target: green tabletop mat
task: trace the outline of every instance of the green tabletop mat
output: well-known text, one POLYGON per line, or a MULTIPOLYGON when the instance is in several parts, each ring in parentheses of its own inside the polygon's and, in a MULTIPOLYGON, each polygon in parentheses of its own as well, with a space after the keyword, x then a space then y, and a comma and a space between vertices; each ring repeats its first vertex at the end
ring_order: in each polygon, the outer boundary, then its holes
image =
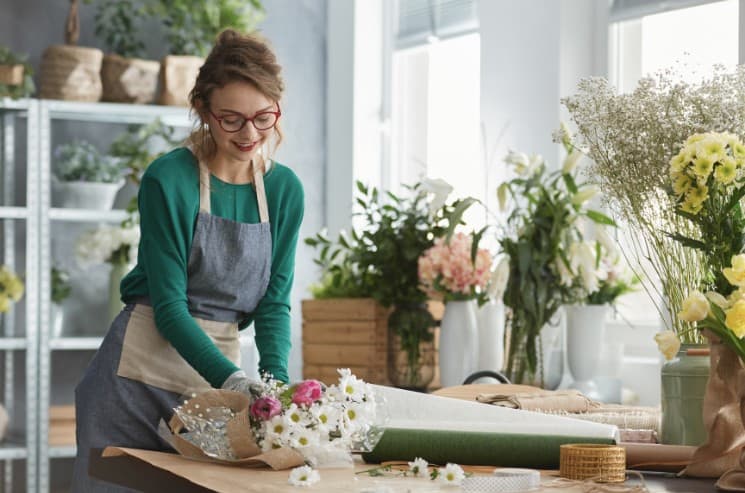
POLYGON ((398 460, 412 461, 415 457, 420 457, 434 464, 445 464, 449 462, 464 465, 491 465, 505 467, 525 467, 543 469, 559 469, 560 445, 574 443, 614 444, 613 439, 569 436, 513 434, 486 432, 476 432, 388 428, 377 445, 371 452, 363 454, 363 459, 369 463, 398 460))

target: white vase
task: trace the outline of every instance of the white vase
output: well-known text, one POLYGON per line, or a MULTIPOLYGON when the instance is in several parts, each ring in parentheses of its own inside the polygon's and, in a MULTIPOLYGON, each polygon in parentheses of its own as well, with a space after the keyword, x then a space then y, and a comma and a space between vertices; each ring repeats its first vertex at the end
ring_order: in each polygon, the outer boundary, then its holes
POLYGON ((116 183, 104 183, 75 181, 67 182, 52 180, 52 202, 54 207, 67 208, 73 208, 97 210, 110 210, 112 207, 117 194, 124 184, 123 180, 116 183))
POLYGON ((478 337, 478 355, 476 369, 478 371, 490 371, 501 372, 504 360, 504 328, 505 324, 504 311, 504 305, 502 301, 489 300, 489 301, 477 309, 478 337))
POLYGON ((52 302, 51 307, 50 315, 51 321, 51 338, 59 338, 65 336, 64 329, 64 312, 63 308, 60 304, 52 302))
POLYGON ((605 334, 605 320, 608 309, 608 305, 577 305, 565 307, 567 319, 567 360, 570 371, 574 380, 570 387, 578 390, 591 399, 598 399, 602 398, 593 379, 596 375, 598 368, 605 334))
POLYGON ((109 279, 109 300, 108 309, 109 321, 113 321, 122 309, 124 305, 121 300, 120 285, 122 278, 132 269, 132 265, 124 263, 112 263, 109 279))
POLYGON ((440 378, 442 387, 454 386, 462 384, 466 377, 477 370, 478 346, 477 319, 476 321, 475 301, 470 300, 466 301, 450 301, 445 304, 445 309, 440 326, 439 351, 440 378))

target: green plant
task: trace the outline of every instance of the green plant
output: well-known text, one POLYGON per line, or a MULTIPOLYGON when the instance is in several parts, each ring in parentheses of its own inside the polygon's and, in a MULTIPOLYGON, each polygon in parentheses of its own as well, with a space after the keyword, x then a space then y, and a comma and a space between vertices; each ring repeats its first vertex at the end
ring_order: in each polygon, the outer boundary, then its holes
POLYGON ((106 47, 111 51, 125 58, 142 58, 145 51, 145 44, 137 35, 138 27, 147 17, 147 11, 142 1, 136 0, 85 0, 86 4, 96 3, 95 26, 95 35, 102 39, 106 47))
POLYGON ((511 332, 506 371, 512 382, 532 382, 538 367, 538 337, 541 330, 554 316, 560 307, 577 299, 576 289, 573 285, 572 260, 570 256, 571 245, 581 245, 583 237, 577 221, 582 217, 598 223, 612 225, 614 221, 599 212, 586 208, 585 204, 594 193, 594 189, 575 182, 571 167, 549 172, 542 158, 535 156, 530 158, 522 153, 510 153, 506 160, 516 168, 516 177, 500 185, 500 194, 513 197, 515 205, 507 219, 507 230, 500 240, 501 251, 509 257, 509 277, 504 295, 504 302, 511 310, 511 332))
POLYGON ((356 183, 356 205, 360 210, 353 215, 361 217, 363 223, 359 231, 353 231, 349 237, 343 235, 333 244, 323 233, 305 240, 308 245, 322 248, 316 262, 323 270, 321 284, 313 291, 325 297, 349 296, 354 297, 372 297, 385 307, 394 307, 388 321, 389 329, 400 337, 402 349, 407 353, 409 386, 416 387, 421 385, 418 379, 419 344, 432 340, 434 320, 425 306, 427 294, 421 290, 418 272, 418 260, 422 253, 432 246, 436 238, 452 235, 464 212, 476 200, 468 198, 444 205, 446 194, 431 188, 432 181, 426 180, 421 184, 405 187, 407 193, 403 197, 387 191, 383 197, 375 187, 369 187, 360 182, 356 183), (431 201, 431 192, 437 196, 431 201))
POLYGON ((322 273, 320 282, 310 287, 311 294, 317 299, 338 298, 358 298, 371 297, 374 287, 364 283, 365 279, 353 254, 352 242, 356 243, 360 240, 356 232, 352 231, 352 240, 347 239, 345 231, 340 233, 337 240, 333 241, 328 238, 325 232, 319 232, 313 237, 305 238, 305 244, 315 248, 321 247, 318 255, 313 262, 320 267, 322 273))
POLYGON ((35 92, 35 86, 33 80, 33 70, 31 66, 27 61, 27 57, 15 54, 6 47, 0 45, 0 65, 23 65, 24 69, 23 82, 19 85, 12 85, 0 83, 0 98, 7 97, 14 99, 28 97, 35 92))
POLYGON ((264 17, 264 9, 260 0, 217 0, 206 2, 199 0, 159 0, 152 6, 152 12, 160 17, 166 29, 166 37, 172 54, 181 55, 194 55, 203 57, 207 55, 219 33, 226 28, 232 28, 240 32, 251 32, 264 17))
POLYGON ((54 169, 54 176, 61 181, 78 181, 112 183, 119 182, 122 178, 123 167, 120 161, 107 156, 103 156, 94 146, 83 140, 60 145, 54 151, 55 164, 54 169))
MULTIPOLYGON (((131 125, 113 141, 109 149, 109 155, 118 160, 123 169, 126 170, 126 178, 139 187, 142 175, 149 164, 165 152, 153 152, 153 144, 157 143, 161 148, 168 148, 177 145, 178 139, 174 138, 173 128, 166 125, 158 118, 146 125, 131 125)), ((129 213, 137 212, 137 198, 133 197, 126 209, 129 213)))
POLYGON ((72 288, 71 286, 68 272, 62 269, 56 267, 52 267, 51 272, 51 301, 56 304, 61 304, 71 293, 72 288))

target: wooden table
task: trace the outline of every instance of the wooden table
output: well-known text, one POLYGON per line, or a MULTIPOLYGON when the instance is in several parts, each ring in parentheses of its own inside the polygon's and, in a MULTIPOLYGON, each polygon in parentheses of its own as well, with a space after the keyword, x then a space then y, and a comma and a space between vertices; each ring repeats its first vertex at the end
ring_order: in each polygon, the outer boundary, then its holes
MULTIPOLYGON (((278 492, 297 493, 301 491, 322 491, 328 493, 349 493, 384 486, 396 492, 454 491, 454 488, 440 488, 438 483, 423 478, 377 477, 354 473, 375 467, 367 464, 356 464, 354 469, 320 469, 321 481, 312 487, 300 489, 289 485, 287 481, 289 472, 264 469, 246 469, 215 464, 198 464, 203 471, 200 485, 162 467, 168 467, 188 476, 198 463, 172 454, 143 451, 135 452, 155 463, 150 463, 130 455, 111 457, 101 457, 101 449, 92 451, 89 472, 96 478, 147 493, 211 493, 224 491, 248 493, 278 492), (215 489, 209 486, 210 481, 223 484, 215 489)), ((689 479, 677 478, 670 474, 644 472, 644 477, 650 493, 708 493, 717 491, 712 479, 689 479)), ((575 487, 558 489, 544 487, 541 492, 579 493, 583 491, 580 484, 575 487)), ((543 478, 544 485, 556 479, 546 473, 543 478)), ((627 486, 639 484, 634 478, 626 481, 627 486)))

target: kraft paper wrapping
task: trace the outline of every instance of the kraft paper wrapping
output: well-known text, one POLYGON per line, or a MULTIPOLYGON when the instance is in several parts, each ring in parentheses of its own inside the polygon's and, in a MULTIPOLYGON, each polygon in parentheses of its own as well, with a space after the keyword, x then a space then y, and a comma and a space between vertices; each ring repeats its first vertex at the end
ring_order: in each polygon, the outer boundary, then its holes
POLYGON ((567 443, 589 443, 616 444, 620 435, 616 426, 577 420, 569 418, 513 409, 433 395, 428 395, 387 387, 375 386, 375 393, 384 400, 389 420, 378 446, 362 457, 370 463, 391 460, 412 460, 418 456, 434 463, 455 462, 461 464, 497 465, 508 467, 557 468, 559 463, 559 445, 567 443))
POLYGON ((254 439, 248 416, 250 401, 248 397, 242 393, 224 390, 211 390, 198 395, 187 402, 183 407, 184 411, 203 409, 211 407, 227 407, 235 413, 234 417, 227 422, 226 429, 231 448, 236 456, 235 460, 218 459, 207 455, 197 446, 178 435, 185 430, 185 425, 175 413, 169 423, 169 429, 160 428, 161 433, 180 455, 188 458, 229 465, 238 465, 246 467, 267 465, 275 470, 293 468, 304 464, 304 459, 301 454, 291 449, 285 448, 276 449, 262 453, 254 439))

